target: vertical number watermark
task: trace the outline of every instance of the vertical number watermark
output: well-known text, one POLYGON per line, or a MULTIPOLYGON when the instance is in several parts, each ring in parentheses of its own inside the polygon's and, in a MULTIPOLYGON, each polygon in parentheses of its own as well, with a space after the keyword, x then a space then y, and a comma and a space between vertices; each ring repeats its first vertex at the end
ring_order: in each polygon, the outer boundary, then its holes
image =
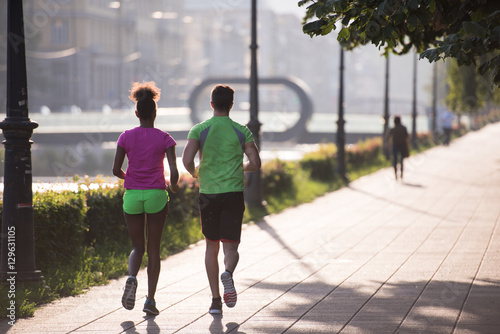
POLYGON ((15 300, 16 292, 16 276, 17 274, 15 265, 16 261, 15 255, 16 247, 16 233, 15 226, 8 226, 8 237, 7 241, 8 257, 7 261, 8 267, 7 277, 8 289, 7 295, 9 302, 9 306, 7 309, 7 316, 10 320, 9 325, 13 326, 16 320, 16 298, 15 300))

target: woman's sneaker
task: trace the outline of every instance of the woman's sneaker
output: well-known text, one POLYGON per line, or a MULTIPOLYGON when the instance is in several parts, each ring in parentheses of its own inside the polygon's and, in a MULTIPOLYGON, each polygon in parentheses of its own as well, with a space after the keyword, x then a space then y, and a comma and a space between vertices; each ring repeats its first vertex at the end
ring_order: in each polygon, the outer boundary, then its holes
POLYGON ((221 297, 217 297, 219 298, 212 298, 212 303, 209 309, 209 313, 212 314, 222 314, 222 302, 221 297))
POLYGON ((159 313, 158 309, 156 308, 156 304, 154 300, 151 300, 147 299, 144 305, 143 311, 149 315, 158 315, 159 313))
POLYGON ((228 271, 227 270, 221 274, 221 280, 224 287, 224 302, 227 306, 227 307, 231 308, 235 306, 237 301, 237 295, 232 277, 232 274, 228 271))
POLYGON ((131 276, 127 279, 125 286, 124 291, 122 298, 122 303, 123 307, 129 310, 133 310, 135 303, 135 299, 137 287, 137 281, 135 277, 131 276))

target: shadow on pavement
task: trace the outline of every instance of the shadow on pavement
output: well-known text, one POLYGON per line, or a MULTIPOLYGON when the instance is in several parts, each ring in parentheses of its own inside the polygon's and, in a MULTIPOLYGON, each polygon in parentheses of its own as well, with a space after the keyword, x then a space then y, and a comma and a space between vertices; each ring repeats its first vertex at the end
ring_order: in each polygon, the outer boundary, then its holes
POLYGON ((120 324, 124 331, 129 334, 139 334, 136 329, 135 327, 135 323, 132 321, 125 321, 120 324))
MULTIPOLYGON (((338 286, 329 286, 321 282, 302 283, 288 292, 284 298, 292 298, 299 303, 287 303, 288 307, 284 309, 273 309, 273 302, 264 312, 288 320, 291 314, 300 314, 289 328, 302 320, 312 323, 317 322, 322 333, 327 327, 329 332, 336 333, 348 327, 347 332, 374 333, 386 332, 391 333, 400 332, 425 333, 450 332, 456 325, 459 318, 466 321, 460 322, 460 330, 466 332, 476 332, 480 326, 489 326, 498 330, 500 326, 500 282, 478 282, 473 286, 469 283, 449 281, 423 281, 392 283, 387 283, 370 281, 366 283, 371 287, 377 284, 373 294, 364 293, 368 288, 361 286, 355 289, 338 286), (469 306, 464 308, 465 300, 469 306)), ((268 284, 261 282, 258 287, 263 289, 280 290, 288 290, 288 284, 268 284)), ((265 321, 260 328, 254 329, 265 331, 265 321)))
MULTIPOLYGON (((155 321, 155 316, 145 316, 144 318, 146 322, 146 333, 149 334, 160 334, 161 332, 160 328, 155 321)), ((132 321, 125 321, 120 324, 124 331, 123 333, 130 334, 138 334, 140 333, 135 326, 137 325, 132 321)), ((143 324, 143 321, 139 323, 143 324)))
POLYGON ((155 317, 154 316, 147 318, 147 327, 146 325, 147 330, 147 334, 159 334, 161 333, 160 328, 156 323, 155 321, 155 317))
MULTIPOLYGON (((419 209, 419 208, 403 204, 396 201, 390 200, 385 197, 376 195, 361 189, 352 186, 348 186, 347 188, 353 191, 361 193, 371 197, 375 199, 389 203, 398 206, 402 208, 428 216, 440 219, 444 219, 445 217, 438 215, 433 214, 427 211, 419 209)), ((423 189, 426 187, 424 186, 419 186, 419 188, 423 189)), ((454 221, 452 220, 448 219, 450 220, 448 221, 454 221)))
MULTIPOLYGON (((276 241, 281 245, 282 245, 285 250, 295 259, 299 260, 301 259, 301 255, 297 254, 282 238, 279 233, 277 233, 275 229, 263 219, 256 224, 259 228, 268 233, 276 241)), ((301 263, 309 272, 313 272, 317 270, 306 262, 301 262, 301 263)))
POLYGON ((214 314, 210 315, 213 317, 212 323, 210 325, 209 330, 211 334, 223 333, 222 315, 212 315, 214 314))
POLYGON ((484 183, 471 182, 467 179, 466 175, 461 175, 461 177, 460 178, 456 177, 444 176, 442 174, 434 173, 431 172, 426 170, 421 170, 418 174, 422 175, 443 181, 445 181, 451 184, 459 183, 464 184, 466 184, 475 187, 483 187, 484 183))
POLYGON ((239 334, 246 334, 245 332, 239 331, 239 324, 232 322, 231 322, 226 325, 227 329, 224 333, 239 334))
POLYGON ((415 184, 404 181, 402 183, 403 185, 417 188, 424 188, 426 187, 420 184, 415 184))

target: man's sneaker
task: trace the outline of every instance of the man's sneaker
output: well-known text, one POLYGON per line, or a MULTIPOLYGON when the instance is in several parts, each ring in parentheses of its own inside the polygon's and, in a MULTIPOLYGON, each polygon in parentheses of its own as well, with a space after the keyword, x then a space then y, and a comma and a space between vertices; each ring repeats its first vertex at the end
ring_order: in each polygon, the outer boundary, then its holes
POLYGON ((147 299, 144 305, 143 311, 149 315, 158 315, 159 313, 158 309, 156 308, 156 304, 154 300, 151 300, 147 299))
POLYGON ((219 298, 212 298, 212 303, 209 309, 209 313, 212 314, 222 314, 222 302, 221 297, 217 297, 219 298))
POLYGON ((226 270, 226 271, 221 274, 221 280, 224 287, 224 302, 227 306, 227 307, 231 308, 235 306, 237 301, 237 295, 231 273, 226 270))
POLYGON ((125 286, 124 291, 122 298, 122 303, 123 307, 129 310, 133 310, 135 303, 135 299, 137 287, 137 281, 135 277, 131 276, 127 279, 125 286))

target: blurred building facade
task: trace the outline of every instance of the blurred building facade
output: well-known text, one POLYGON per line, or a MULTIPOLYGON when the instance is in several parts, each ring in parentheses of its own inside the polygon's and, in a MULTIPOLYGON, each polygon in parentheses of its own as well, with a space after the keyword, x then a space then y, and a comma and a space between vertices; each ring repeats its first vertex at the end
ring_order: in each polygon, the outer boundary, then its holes
MULTIPOLYGON (((106 105, 114 109, 130 108, 133 104, 128 98, 130 82, 154 80, 163 91, 159 107, 186 107, 188 97, 195 86, 207 77, 248 77, 250 69, 250 0, 217 1, 195 0, 119 0, 24 0, 30 112, 39 112, 42 106, 47 106, 53 111, 101 110, 106 105)), ((302 34, 301 19, 294 14, 279 14, 271 10, 265 1, 258 1, 258 65, 260 78, 291 76, 301 79, 311 90, 315 111, 335 113, 337 108, 339 61, 339 46, 334 35, 312 38, 302 34)), ((376 47, 369 46, 346 54, 346 111, 356 113, 365 112, 382 113, 384 61, 376 47)), ((392 57, 399 60, 392 63, 391 75, 396 81, 391 87, 391 95, 409 107, 411 103, 411 62, 406 57, 392 57)), ((6 0, 0 6, 0 81, 1 110, 5 110, 6 72, 6 0)), ((273 94, 262 87, 261 101, 263 108, 271 108, 284 100, 273 98, 273 94)), ((424 72, 419 83, 419 104, 426 104, 428 99, 424 72)), ((423 65, 418 69, 427 71, 423 65)))
POLYGON ((175 19, 162 19, 168 15, 178 15, 180 5, 175 0, 152 0, 142 3, 124 0, 120 1, 90 0, 74 1, 27 1, 25 7, 25 27, 27 44, 30 98, 31 104, 36 110, 38 106, 45 105, 54 110, 64 110, 74 105, 84 110, 100 109, 105 103, 115 109, 128 104, 127 91, 132 80, 153 80, 178 56, 177 49, 170 45, 180 45, 182 39, 175 19))
MULTIPOLYGON (((135 0, 85 0, 47 1, 28 0, 24 2, 30 111, 37 112, 43 106, 47 106, 53 111, 98 110, 107 105, 114 109, 132 105, 128 98, 128 91, 131 81, 154 80, 162 90, 161 107, 184 107, 191 91, 202 80, 210 76, 235 77, 249 76, 250 60, 250 1, 210 2, 204 1, 150 0, 142 2, 135 0)), ((302 33, 299 18, 293 15, 277 15, 259 1, 258 28, 259 47, 258 56, 259 73, 261 77, 293 75, 300 78, 315 90, 327 95, 336 94, 330 75, 319 75, 316 68, 318 61, 311 61, 311 57, 330 58, 324 70, 332 74, 337 70, 335 61, 331 61, 336 44, 334 38, 323 40, 313 40, 302 33), (304 40, 310 41, 305 49, 304 40)), ((0 59, 0 84, 2 101, 4 97, 6 62, 3 44, 0 59)), ((0 30, 1 42, 6 42, 6 25, 0 30)), ((1 4, 0 13, 6 15, 6 4, 1 4)))

